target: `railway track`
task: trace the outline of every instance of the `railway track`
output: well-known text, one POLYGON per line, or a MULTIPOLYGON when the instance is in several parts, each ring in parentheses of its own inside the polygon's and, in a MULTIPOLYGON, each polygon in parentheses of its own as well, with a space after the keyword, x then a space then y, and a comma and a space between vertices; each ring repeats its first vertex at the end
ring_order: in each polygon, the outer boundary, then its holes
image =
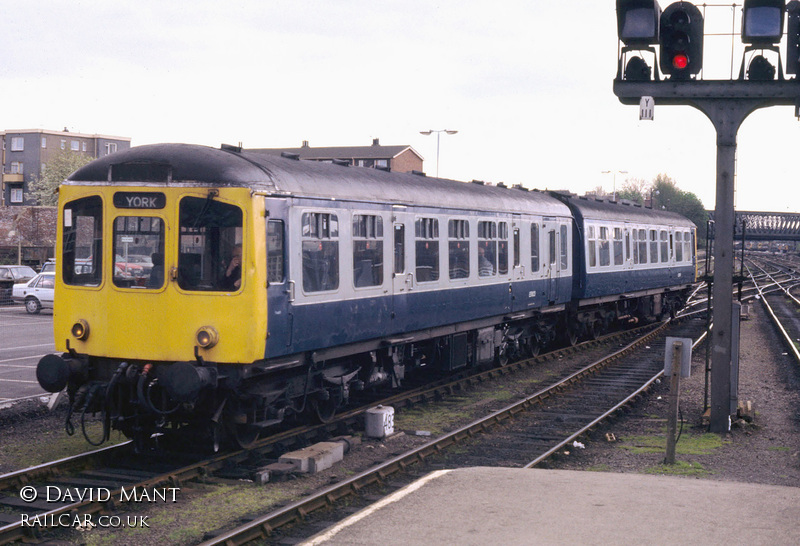
POLYGON ((638 397, 663 375, 663 334, 685 337, 704 328, 700 321, 685 321, 683 325, 663 326, 610 355, 579 370, 524 399, 348 479, 326 488, 308 497, 228 531, 223 532, 205 542, 203 546, 243 544, 254 540, 270 542, 284 538, 284 533, 291 539, 305 538, 319 531, 320 525, 307 525, 315 512, 323 512, 324 521, 340 519, 352 512, 354 501, 350 497, 367 494, 365 502, 370 502, 376 489, 386 494, 416 478, 418 474, 413 469, 414 465, 435 461, 447 467, 480 465, 530 467, 537 465, 579 438, 638 397), (347 497, 349 508, 337 516, 326 513, 347 497), (451 456, 447 450, 459 445, 459 453, 451 456))
MULTIPOLYGON (((298 526, 342 499, 375 487, 383 490, 401 486, 416 477, 414 469, 417 464, 441 457, 448 447, 466 441, 474 447, 462 453, 463 463, 447 455, 446 466, 465 466, 497 464, 497 460, 485 458, 488 440, 494 451, 501 451, 506 455, 502 465, 525 467, 537 465, 581 437, 603 420, 640 395, 660 374, 662 359, 657 359, 655 368, 640 367, 628 352, 636 350, 637 342, 603 361, 577 371, 551 387, 476 422, 445 435, 410 452, 393 458, 348 480, 333 485, 308 498, 286 506, 234 530, 224 532, 209 540, 206 544, 237 544, 256 539, 268 541, 281 534, 275 530, 298 526), (600 400, 609 408, 599 413, 574 401, 589 398, 600 400), (616 400, 622 392, 629 393, 616 400), (536 411, 526 411, 535 405, 536 411)), ((91 480, 83 483, 93 484, 125 481, 113 470, 97 469, 98 462, 109 455, 95 452, 83 461, 63 461, 0 476, 0 490, 12 491, 36 482, 68 484, 78 479, 91 480), (94 476, 100 475, 105 482, 94 481, 94 476)), ((584 344, 452 381, 421 388, 384 399, 380 403, 399 407, 447 397, 475 384, 589 348, 598 346, 598 341, 584 344)), ((252 452, 237 452, 141 475, 136 479, 126 476, 128 487, 167 487, 185 483, 197 477, 212 474, 223 466, 245 461, 252 452)), ((262 440, 254 451, 267 455, 294 446, 301 446, 352 426, 369 405, 344 414, 331 423, 314 427, 302 427, 262 440)), ((783 285, 796 283, 797 275, 784 269, 753 271, 750 277, 755 286, 747 293, 749 297, 775 298, 774 294, 789 290, 783 285)), ((114 503, 93 502, 60 507, 58 512, 71 514, 96 513, 115 509, 114 503)), ((30 530, 12 529, 0 519, 0 544, 30 537, 30 530)), ((694 299, 699 306, 704 303, 701 286, 694 299)), ((122 453, 126 446, 114 446, 107 453, 122 453)), ((702 309, 683 315, 689 317, 703 313, 702 309)), ((651 349, 664 355, 653 342, 651 349)), ((368 494, 364 503, 372 499, 368 494)))
POLYGON ((788 269, 788 271, 780 271, 776 274, 772 273, 767 273, 761 265, 753 263, 753 267, 762 271, 762 275, 757 275, 748 266, 748 271, 768 314, 784 342, 788 352, 793 356, 798 365, 800 365, 800 304, 800 300, 791 292, 800 285, 797 275, 790 264, 782 263, 779 267, 788 269))
POLYGON ((225 453, 212 457, 200 457, 188 453, 177 459, 173 452, 166 459, 157 454, 137 455, 129 442, 0 476, 0 544, 39 537, 50 533, 48 522, 58 521, 65 514, 72 518, 90 515, 96 520, 97 516, 112 514, 124 504, 118 501, 133 490, 168 494, 169 490, 232 466, 244 465, 253 458, 268 458, 349 431, 358 424, 360 415, 376 403, 404 407, 444 398, 486 381, 582 351, 608 351, 602 347, 652 331, 655 326, 647 326, 558 350, 526 360, 431 384, 382 399, 344 413, 329 423, 313 426, 304 426, 281 432, 261 440, 250 450, 225 453), (103 498, 84 498, 82 491, 104 491, 103 498), (43 522, 43 525, 22 525, 23 513, 27 521, 43 522))

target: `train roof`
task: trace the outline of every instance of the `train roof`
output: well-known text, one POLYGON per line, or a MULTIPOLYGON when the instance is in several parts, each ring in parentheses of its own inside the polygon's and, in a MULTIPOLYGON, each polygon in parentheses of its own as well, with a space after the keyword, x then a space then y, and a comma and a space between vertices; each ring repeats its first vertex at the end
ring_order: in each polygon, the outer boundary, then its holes
POLYGON ((170 186, 188 183, 217 186, 244 187, 274 195, 357 201, 378 201, 401 205, 413 205, 468 210, 484 210, 541 214, 547 216, 570 216, 569 208, 557 199, 542 192, 440 179, 417 174, 390 172, 372 168, 354 167, 311 161, 300 161, 267 153, 224 146, 220 149, 188 144, 156 144, 135 147, 100 158, 79 169, 68 178, 66 183, 98 183, 128 185, 135 183, 170 186))
POLYGON ((671 225, 686 227, 696 227, 693 222, 679 214, 674 212, 649 208, 626 200, 616 201, 601 200, 596 198, 579 196, 565 192, 549 192, 555 197, 559 199, 570 207, 579 221, 580 218, 595 220, 620 222, 624 221, 636 223, 671 225))

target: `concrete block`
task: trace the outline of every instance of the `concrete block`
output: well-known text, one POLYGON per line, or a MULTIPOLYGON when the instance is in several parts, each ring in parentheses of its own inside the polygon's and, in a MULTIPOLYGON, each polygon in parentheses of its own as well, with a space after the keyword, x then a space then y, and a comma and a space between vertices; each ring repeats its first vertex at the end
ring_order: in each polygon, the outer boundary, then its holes
POLYGON ((361 444, 361 437, 357 436, 346 435, 329 439, 331 442, 335 442, 343 444, 345 454, 349 453, 354 447, 361 444))
POLYGON ((291 473, 295 471, 295 465, 291 463, 283 463, 280 462, 276 463, 272 463, 263 468, 271 474, 271 476, 283 476, 291 473))
POLYGON ((279 463, 289 463, 295 465, 295 471, 303 473, 317 473, 332 466, 343 459, 344 453, 344 447, 342 443, 336 442, 321 442, 303 449, 287 453, 280 457, 279 463))
POLYGON ((252 480, 257 484, 262 485, 268 483, 270 478, 270 470, 265 467, 257 469, 253 472, 252 476, 252 480))

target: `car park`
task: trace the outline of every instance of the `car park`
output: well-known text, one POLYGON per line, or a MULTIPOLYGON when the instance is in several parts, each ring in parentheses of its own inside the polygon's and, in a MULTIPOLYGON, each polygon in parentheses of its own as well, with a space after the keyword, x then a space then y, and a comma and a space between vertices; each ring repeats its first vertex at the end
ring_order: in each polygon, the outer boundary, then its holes
POLYGON ((41 309, 53 309, 55 278, 55 273, 41 273, 26 283, 22 283, 18 284, 13 287, 13 300, 24 304, 27 312, 30 314, 35 314, 39 313, 41 309))
POLYGON ((31 267, 22 265, 0 265, 0 304, 8 304, 12 303, 12 291, 14 284, 21 283, 28 281, 36 276, 36 272, 31 267))

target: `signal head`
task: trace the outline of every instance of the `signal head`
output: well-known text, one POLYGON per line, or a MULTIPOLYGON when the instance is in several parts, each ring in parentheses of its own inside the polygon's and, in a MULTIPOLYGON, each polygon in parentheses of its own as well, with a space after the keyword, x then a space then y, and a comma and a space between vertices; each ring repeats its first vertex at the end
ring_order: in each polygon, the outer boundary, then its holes
POLYGON ((702 68, 703 52, 704 22, 702 14, 698 8, 692 3, 679 1, 672 4, 665 9, 660 19, 660 49, 659 62, 662 73, 669 75, 675 80, 687 80, 692 75, 698 74, 702 68))
POLYGON ((744 0, 742 15, 742 41, 747 44, 768 45, 780 43, 783 33, 783 15, 786 8, 785 0, 744 0))
POLYGON ((618 38, 627 46, 645 46, 658 43, 659 35, 659 20, 661 13, 661 8, 656 0, 617 0, 618 38))

